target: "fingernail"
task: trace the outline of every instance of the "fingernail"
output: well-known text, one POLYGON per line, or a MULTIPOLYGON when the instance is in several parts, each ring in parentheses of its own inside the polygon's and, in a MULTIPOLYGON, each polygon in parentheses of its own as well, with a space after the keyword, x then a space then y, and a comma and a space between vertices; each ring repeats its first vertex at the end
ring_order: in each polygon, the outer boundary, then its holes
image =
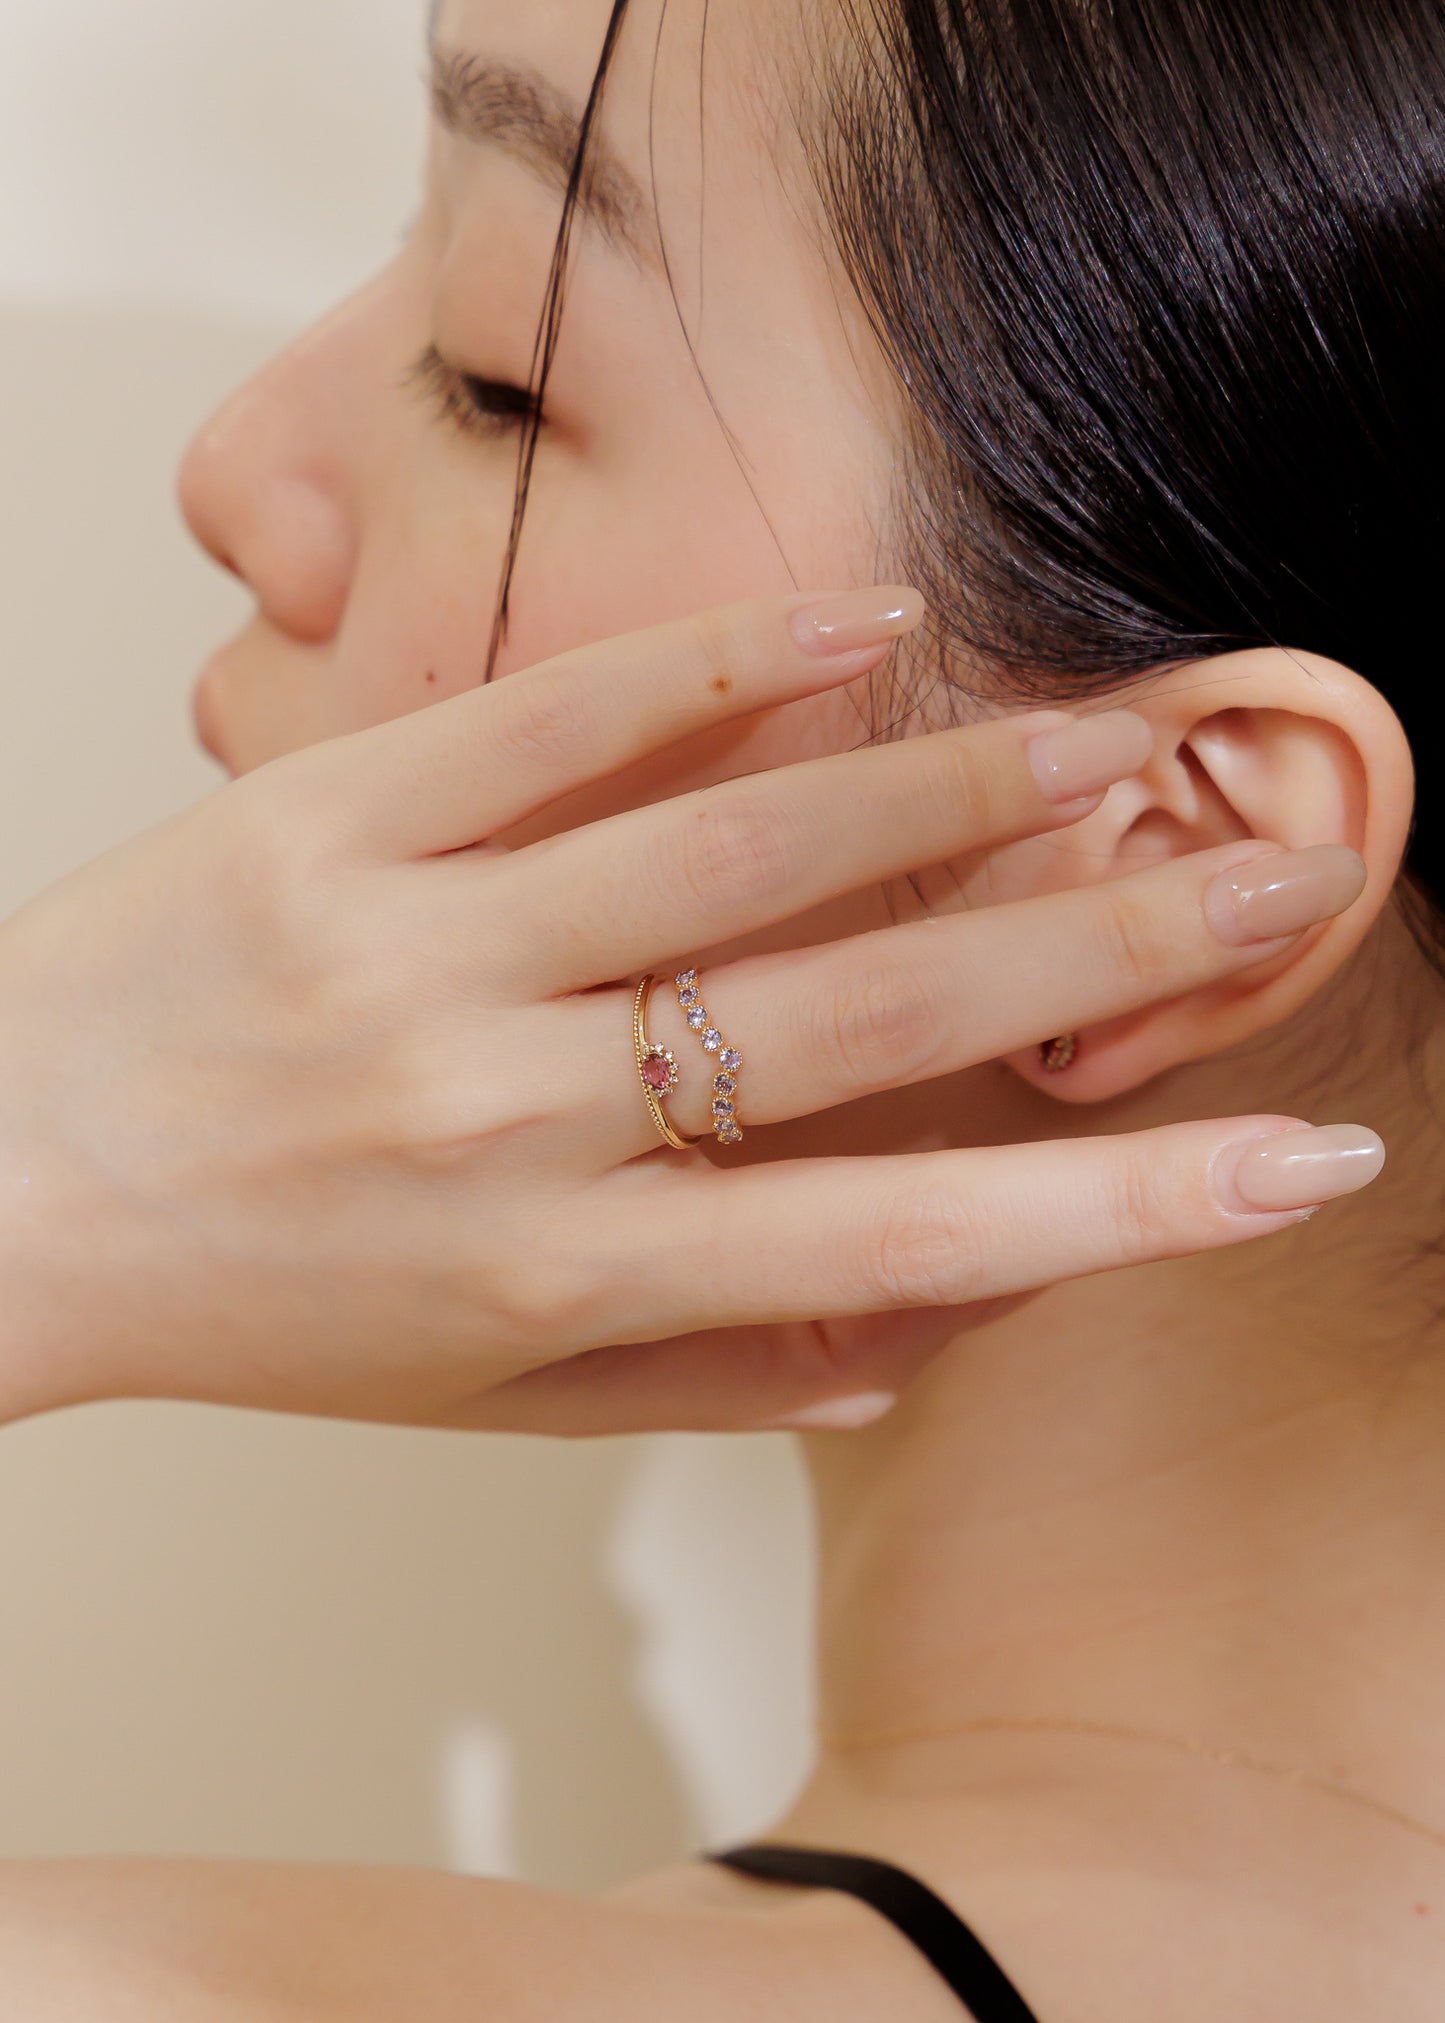
POLYGON ((1085 717, 1035 737, 1026 745, 1029 761, 1044 799, 1056 805, 1099 793, 1107 787, 1138 772, 1154 748, 1153 730, 1145 718, 1131 711, 1118 710, 1085 717))
POLYGON ((909 634, 919 626, 925 612, 925 601, 917 590, 895 586, 874 586, 811 601, 793 610, 788 621, 796 643, 805 653, 818 658, 835 658, 881 646, 909 634))
POLYGON ((1378 1176, 1385 1162, 1385 1145, 1375 1132, 1352 1124, 1292 1130, 1227 1149, 1216 1164, 1215 1183, 1219 1199, 1233 1211, 1276 1213, 1308 1209, 1363 1188, 1378 1176))
POLYGON ((1362 894, 1367 878, 1366 865, 1357 852, 1344 846, 1324 845, 1256 859, 1218 874, 1205 891, 1205 912, 1216 935, 1227 945, 1240 947, 1289 935, 1341 914, 1362 894))
POLYGON ((790 1430, 856 1431, 875 1423, 887 1415, 898 1403, 897 1394, 871 1393, 831 1400, 770 1422, 769 1429, 790 1430))

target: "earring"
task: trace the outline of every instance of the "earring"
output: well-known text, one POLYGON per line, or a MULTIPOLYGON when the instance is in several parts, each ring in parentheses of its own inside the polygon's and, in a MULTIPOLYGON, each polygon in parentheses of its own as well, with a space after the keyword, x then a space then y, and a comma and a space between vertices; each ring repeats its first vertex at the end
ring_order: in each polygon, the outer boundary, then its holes
POLYGON ((1075 1033, 1068 1033, 1042 1043, 1039 1049, 1040 1063, 1047 1073, 1059 1073, 1070 1067, 1076 1058, 1079 1046, 1079 1036, 1075 1033))

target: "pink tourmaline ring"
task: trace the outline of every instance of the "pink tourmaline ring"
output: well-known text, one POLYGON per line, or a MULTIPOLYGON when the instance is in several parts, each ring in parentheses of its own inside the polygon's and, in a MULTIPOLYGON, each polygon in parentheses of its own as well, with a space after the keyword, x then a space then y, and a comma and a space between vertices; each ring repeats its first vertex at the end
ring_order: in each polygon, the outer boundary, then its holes
POLYGON ((643 1093, 652 1121, 667 1144, 674 1149, 691 1149, 700 1139, 686 1137, 675 1130, 662 1107, 663 1100, 673 1092, 680 1078, 679 1068, 672 1052, 652 1044, 646 1034, 647 1015, 657 978, 649 975, 639 984, 634 1002, 633 1027, 635 1054, 643 1093))

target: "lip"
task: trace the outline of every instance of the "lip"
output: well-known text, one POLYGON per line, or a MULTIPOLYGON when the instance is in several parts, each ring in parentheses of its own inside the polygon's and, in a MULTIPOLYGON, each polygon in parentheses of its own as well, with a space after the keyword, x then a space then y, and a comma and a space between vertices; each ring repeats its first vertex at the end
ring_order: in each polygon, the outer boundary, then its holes
POLYGON ((217 682, 217 671, 213 665, 204 669, 192 692, 191 713, 195 734, 203 749, 229 772, 234 775, 235 769, 225 745, 221 724, 217 682))

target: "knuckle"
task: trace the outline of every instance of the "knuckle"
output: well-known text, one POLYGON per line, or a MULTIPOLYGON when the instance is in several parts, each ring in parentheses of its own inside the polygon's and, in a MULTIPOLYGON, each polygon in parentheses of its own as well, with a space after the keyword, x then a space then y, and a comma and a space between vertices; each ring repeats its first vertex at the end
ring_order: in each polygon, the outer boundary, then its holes
POLYGON ((548 1328, 550 1316, 550 1298, 553 1281, 547 1271, 524 1269, 509 1245, 504 1253, 490 1259, 473 1292, 480 1317, 510 1341, 528 1344, 542 1339, 548 1328))
POLYGON ((594 1345, 605 1286, 604 1274, 589 1250, 574 1239, 539 1243, 534 1231, 527 1243, 509 1246, 509 1261, 497 1261, 490 1273, 484 1303, 510 1339, 528 1348, 555 1353, 560 1346, 573 1353, 594 1345))
POLYGON ((298 922, 289 927, 276 973, 278 1002, 289 1014, 297 1048, 318 1064, 325 1062, 338 1072, 349 1066, 354 1073, 365 1076, 373 1092, 381 1075, 379 1060, 388 1023, 388 1000, 382 972, 354 932, 332 920, 303 926, 298 922))
POLYGON ((735 795, 706 801, 688 821, 683 833, 678 872, 706 917, 727 917, 766 901, 786 888, 791 874, 793 853, 781 822, 756 799, 735 795))
POLYGON ((293 841, 299 839, 302 811, 308 804, 296 794, 290 774, 273 765, 232 783, 223 793, 229 825, 226 836, 228 861, 235 872, 254 885, 279 883, 289 872, 293 841))
POLYGON ((595 749, 597 735, 594 708, 583 685, 550 674, 523 678, 515 683, 515 694, 500 691, 504 699, 486 725, 486 741, 493 757, 532 772, 573 768, 595 749))
POLYGON ((374 1048, 368 1091, 372 1108, 383 1122, 385 1141, 409 1172, 424 1172, 465 1184, 470 1176, 532 1170, 570 1120, 551 1093, 511 1071, 518 1060, 502 1029, 479 1013, 475 1029, 463 1037, 428 1019, 388 1018, 374 1048))
POLYGON ((834 1070, 841 1087, 880 1089, 928 1079, 940 1059, 943 1008, 935 984, 917 975, 875 964, 844 970, 830 995, 825 994, 815 1014, 815 1029, 809 1040, 816 1056, 834 1070))
POLYGON ((1109 976, 1122 976, 1152 996, 1164 991, 1171 983, 1171 952, 1149 901, 1138 895, 1115 891, 1108 894, 1096 928, 1099 952, 1109 976))
POLYGON ((232 918, 274 936, 281 947, 304 948, 325 915, 323 896, 329 889, 330 856, 325 815, 298 787, 291 775, 264 769, 224 790, 226 826, 222 843, 220 872, 232 918))
POLYGON ((980 1295, 984 1249, 981 1234, 959 1200, 935 1185, 889 1203, 875 1230, 871 1250, 865 1254, 865 1272, 881 1306, 892 1309, 920 1306, 962 1304, 980 1295))
POLYGON ((964 838, 988 839, 1015 828, 1009 793, 995 757, 988 750, 981 751, 968 730, 926 740, 933 747, 925 787, 943 818, 964 838))
POLYGON ((691 648, 697 676, 712 693, 722 695, 730 693, 747 661, 756 655, 757 649, 745 618, 738 607, 707 611, 694 620, 691 632, 691 648))
POLYGON ((223 791, 234 798, 235 812, 255 862, 287 868, 293 881, 338 859, 350 826, 347 756, 338 742, 284 754, 234 782, 223 791))
POLYGON ((288 1019, 299 1043, 309 1033, 307 1051, 319 1058, 325 1049, 353 1049, 372 1042, 386 1009, 406 987, 406 967, 357 877, 338 871, 322 845, 295 847, 291 841, 250 843, 243 835, 239 841, 228 898, 230 922, 256 982, 263 981, 277 1019, 288 1019))
POLYGON ((1162 1162, 1145 1144, 1122 1144, 1112 1176, 1111 1197, 1106 1207, 1112 1226, 1119 1234, 1120 1250, 1125 1261, 1155 1259, 1175 1252, 1194 1203, 1191 1194, 1176 1170, 1162 1162))
POLYGON ((370 1105, 384 1143, 395 1162, 409 1173, 459 1178, 476 1157, 478 1141, 486 1135, 489 1121, 435 1045, 428 1045, 420 1031, 390 1034, 369 1068, 370 1105))

